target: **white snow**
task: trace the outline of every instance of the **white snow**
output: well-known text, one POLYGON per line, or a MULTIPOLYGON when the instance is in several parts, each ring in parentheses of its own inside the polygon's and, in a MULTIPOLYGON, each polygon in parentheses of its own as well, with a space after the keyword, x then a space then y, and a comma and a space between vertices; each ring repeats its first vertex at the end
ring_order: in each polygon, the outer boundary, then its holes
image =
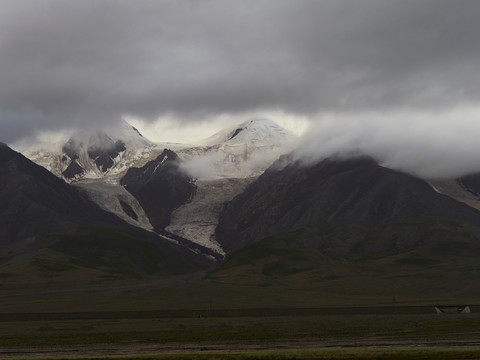
MULTIPOLYGON (((145 213, 135 198, 119 185, 119 180, 130 167, 141 167, 161 154, 165 148, 175 151, 183 162, 182 167, 185 172, 196 179, 197 191, 192 201, 173 211, 171 223, 166 230, 209 248, 220 254, 225 253, 215 239, 215 229, 218 223, 218 217, 224 203, 238 194, 281 155, 292 150, 298 137, 269 119, 254 119, 219 132, 201 142, 190 145, 174 143, 154 144, 142 136, 131 126, 124 121, 119 128, 109 130, 107 137, 114 141, 120 140, 125 143, 126 150, 118 155, 114 160, 115 165, 104 173, 98 169, 93 160, 89 158, 87 151, 91 135, 84 133, 77 133, 73 135, 74 142, 82 144, 78 162, 87 172, 79 179, 74 179, 74 183, 88 192, 90 197, 101 207, 117 215, 129 223, 152 231, 152 227, 145 213), (120 200, 130 205, 139 218, 137 222, 126 214, 120 204, 120 200)), ((61 148, 70 137, 66 137, 55 145, 41 146, 33 143, 23 147, 21 152, 32 160, 48 169, 60 177, 68 165, 61 148)), ((103 135, 94 138, 100 148, 103 135)), ((157 166, 162 166, 166 159, 157 166)))
POLYGON ((198 143, 198 145, 211 146, 224 143, 233 144, 248 144, 253 145, 256 147, 276 145, 279 146, 285 141, 289 141, 295 137, 292 133, 271 120, 267 119, 251 119, 240 124, 220 131, 208 138, 198 143), (242 129, 233 138, 232 137, 238 129, 242 129))
POLYGON ((223 130, 204 140, 201 145, 177 150, 178 155, 184 162, 183 167, 191 176, 203 179, 232 178, 245 178, 258 176, 281 155, 293 149, 297 136, 268 119, 255 119, 243 123, 227 130, 223 130))
POLYGON ((218 224, 218 217, 222 209, 225 202, 230 200, 235 196, 242 192, 245 188, 254 179, 224 179, 201 181, 197 181, 197 190, 195 195, 191 202, 185 204, 174 211, 172 215, 170 224, 165 230, 183 237, 223 255, 225 254, 223 250, 215 239, 215 229, 218 224))
POLYGON ((93 201, 103 209, 113 213, 125 221, 135 226, 143 228, 150 231, 154 231, 143 209, 138 202, 123 186, 107 182, 100 179, 83 179, 74 184, 87 192, 91 200, 93 201), (138 216, 138 220, 135 220, 126 214, 121 206, 120 201, 122 201, 129 205, 138 216))
POLYGON ((72 180, 75 181, 81 178, 90 179, 95 179, 107 177, 118 177, 131 167, 136 165, 141 159, 148 159, 158 146, 142 136, 130 125, 126 121, 121 121, 118 127, 113 127, 109 129, 108 134, 99 132, 87 131, 78 131, 72 134, 66 133, 64 138, 60 139, 57 138, 55 144, 50 143, 47 138, 33 140, 29 143, 25 141, 13 146, 17 150, 36 163, 46 168, 57 176, 63 178, 62 174, 70 163, 70 159, 63 153, 62 148, 65 143, 71 138, 80 149, 79 157, 76 162, 85 170, 85 174, 72 180), (119 153, 119 155, 113 159, 114 165, 105 173, 100 170, 89 156, 87 151, 89 146, 93 146, 102 147, 102 141, 107 141, 106 136, 114 141, 120 140, 125 144, 126 150, 119 153))
POLYGON ((218 224, 218 217, 225 202, 230 200, 239 193, 281 155, 291 150, 297 137, 275 123, 266 119, 259 119, 245 122, 235 127, 221 131, 194 147, 180 149, 176 152, 184 162, 182 166, 185 171, 192 176, 197 178, 197 191, 192 201, 175 210, 167 230, 213 250, 224 255, 223 250, 215 239, 215 229, 218 224))

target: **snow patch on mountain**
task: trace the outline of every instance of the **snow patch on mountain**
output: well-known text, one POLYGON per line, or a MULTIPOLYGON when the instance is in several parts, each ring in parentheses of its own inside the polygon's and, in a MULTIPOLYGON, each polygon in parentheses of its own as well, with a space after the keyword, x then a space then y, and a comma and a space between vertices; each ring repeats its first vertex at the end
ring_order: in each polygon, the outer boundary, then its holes
POLYGON ((84 131, 75 131, 69 138, 58 141, 54 144, 44 143, 21 144, 17 147, 23 154, 38 164, 46 168, 53 173, 69 182, 85 178, 92 179, 107 177, 117 177, 143 159, 148 159, 151 152, 158 146, 142 136, 133 126, 122 120, 118 126, 107 130, 84 131))
POLYGON ((465 189, 460 185, 456 179, 452 179, 440 180, 430 180, 428 181, 434 190, 440 193, 450 197, 458 201, 462 202, 475 209, 480 210, 480 201, 478 197, 465 189))
POLYGON ((73 184, 86 192, 91 200, 93 201, 103 209, 116 215, 128 223, 141 228, 151 231, 153 231, 153 228, 148 219, 143 209, 135 198, 121 185, 111 183, 102 179, 83 179, 73 184))

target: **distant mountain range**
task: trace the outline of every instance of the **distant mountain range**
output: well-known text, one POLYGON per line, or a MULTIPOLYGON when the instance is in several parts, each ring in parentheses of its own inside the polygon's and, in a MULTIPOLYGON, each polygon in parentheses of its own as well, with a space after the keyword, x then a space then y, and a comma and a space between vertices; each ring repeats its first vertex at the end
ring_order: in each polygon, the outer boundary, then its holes
POLYGON ((408 287, 407 276, 399 281, 396 277, 428 270, 429 276, 455 279, 454 264, 464 263, 463 280, 456 282, 457 290, 470 286, 475 279, 476 260, 480 254, 480 215, 477 197, 480 193, 480 174, 446 181, 429 181, 383 167, 370 157, 330 158, 305 165, 290 153, 297 138, 270 120, 251 120, 220 132, 198 144, 166 146, 148 141, 136 129, 125 123, 113 133, 75 134, 64 142, 56 152, 29 149, 26 153, 53 172, 46 170, 4 144, 0 145, 0 202, 0 272, 19 268, 65 268, 63 279, 79 271, 89 273, 87 282, 109 274, 120 279, 189 272, 209 268, 214 270, 206 277, 210 281, 233 284, 312 283, 376 274, 378 281, 388 283, 390 276, 404 288, 408 287))

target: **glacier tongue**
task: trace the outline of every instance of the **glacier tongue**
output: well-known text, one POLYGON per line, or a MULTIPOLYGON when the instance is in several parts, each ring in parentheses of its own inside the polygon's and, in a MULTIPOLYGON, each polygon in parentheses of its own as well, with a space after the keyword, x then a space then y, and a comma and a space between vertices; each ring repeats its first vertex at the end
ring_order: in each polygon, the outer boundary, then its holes
POLYGON ((125 221, 135 226, 151 231, 153 231, 153 228, 143 209, 138 202, 123 186, 107 182, 102 179, 85 179, 74 183, 74 185, 86 191, 91 200, 93 201, 103 209, 113 213, 125 221))
POLYGON ((215 239, 215 229, 218 223, 218 218, 225 202, 230 200, 235 196, 242 192, 249 183, 253 181, 253 178, 241 179, 232 179, 202 180, 197 181, 197 191, 192 201, 176 209, 172 214, 170 225, 165 229, 172 233, 183 237, 203 246, 211 249, 222 255, 226 254, 215 239))
POLYGON ((297 137, 272 121, 265 119, 257 119, 247 121, 235 127, 221 131, 193 147, 186 147, 175 151, 183 161, 182 168, 191 176, 197 179, 197 191, 192 201, 181 206, 173 212, 170 224, 166 230, 209 248, 224 256, 224 251, 215 239, 215 230, 217 226, 219 215, 225 203, 243 191, 246 187, 281 155, 292 150, 297 137))

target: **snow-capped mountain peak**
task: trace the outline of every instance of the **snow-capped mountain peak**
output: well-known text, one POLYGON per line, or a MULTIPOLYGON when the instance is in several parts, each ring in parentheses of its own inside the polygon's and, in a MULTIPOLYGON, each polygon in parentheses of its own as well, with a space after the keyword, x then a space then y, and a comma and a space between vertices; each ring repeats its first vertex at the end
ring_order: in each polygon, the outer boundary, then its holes
POLYGON ((148 157, 155 144, 142 136, 138 130, 123 120, 117 125, 107 130, 101 129, 76 131, 65 141, 59 142, 57 146, 52 148, 51 144, 39 144, 23 145, 22 152, 33 161, 49 170, 56 175, 70 181, 86 178, 94 179, 109 176, 116 176, 125 171, 140 159, 148 157))
POLYGON ((283 143, 287 140, 292 140, 296 136, 270 119, 260 118, 246 121, 238 125, 220 131, 200 143, 204 144, 208 146, 212 146, 224 143, 233 144, 249 144, 257 146, 262 146, 279 145, 283 143))
POLYGON ((282 154, 290 151, 297 137, 276 123, 268 119, 253 119, 218 132, 205 140, 195 147, 178 150, 178 154, 185 162, 183 167, 191 176, 202 179, 223 178, 245 178, 259 175, 277 158, 282 154))

